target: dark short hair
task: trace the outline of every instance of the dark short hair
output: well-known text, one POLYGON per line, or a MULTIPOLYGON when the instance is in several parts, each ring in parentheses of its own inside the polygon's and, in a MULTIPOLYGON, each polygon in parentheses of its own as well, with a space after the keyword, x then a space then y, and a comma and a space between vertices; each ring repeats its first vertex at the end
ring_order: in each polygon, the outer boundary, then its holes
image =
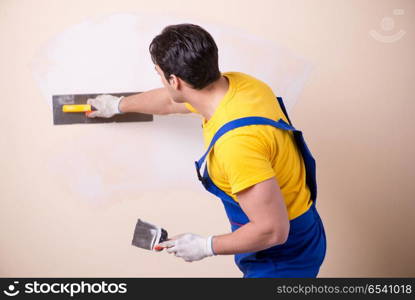
POLYGON ((205 30, 198 25, 190 24, 179 24, 165 27, 162 32, 153 39, 149 47, 150 54, 153 62, 161 68, 167 80, 169 79, 171 75, 175 75, 191 85, 195 89, 202 89, 211 83, 219 79, 221 75, 218 64, 218 48, 212 36, 205 30))

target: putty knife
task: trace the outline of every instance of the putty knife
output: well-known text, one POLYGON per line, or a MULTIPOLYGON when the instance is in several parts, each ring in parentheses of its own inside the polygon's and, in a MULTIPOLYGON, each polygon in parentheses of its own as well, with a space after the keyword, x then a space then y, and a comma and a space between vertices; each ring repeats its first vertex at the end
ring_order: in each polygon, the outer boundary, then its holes
POLYGON ((132 244, 137 247, 149 250, 163 250, 159 248, 155 248, 156 245, 168 239, 168 235, 167 231, 160 227, 143 221, 138 218, 135 229, 133 237, 132 244))

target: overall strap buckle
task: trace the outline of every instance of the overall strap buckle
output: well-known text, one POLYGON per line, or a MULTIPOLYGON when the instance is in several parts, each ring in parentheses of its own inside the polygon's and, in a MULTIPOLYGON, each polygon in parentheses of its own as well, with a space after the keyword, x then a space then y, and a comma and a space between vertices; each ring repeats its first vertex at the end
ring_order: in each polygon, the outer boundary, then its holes
POLYGON ((202 176, 200 172, 200 168, 199 165, 197 161, 195 161, 195 164, 197 176, 199 180, 205 187, 206 183, 206 179, 202 176))

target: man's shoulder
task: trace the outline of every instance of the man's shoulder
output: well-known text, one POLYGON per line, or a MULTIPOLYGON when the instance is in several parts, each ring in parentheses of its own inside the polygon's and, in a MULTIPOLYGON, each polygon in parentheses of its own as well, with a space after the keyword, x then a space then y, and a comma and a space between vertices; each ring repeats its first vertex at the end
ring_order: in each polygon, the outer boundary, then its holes
POLYGON ((266 146, 267 148, 271 144, 275 143, 275 135, 273 132, 275 128, 265 125, 254 125, 250 126, 245 126, 234 129, 228 132, 219 139, 216 144, 217 148, 226 149, 232 152, 234 150, 241 146, 249 148, 266 146))
POLYGON ((236 78, 235 79, 253 80, 259 80, 253 76, 243 72, 235 71, 228 71, 230 72, 225 72, 221 74, 228 77, 236 78))
POLYGON ((227 77, 231 80, 235 87, 238 94, 242 95, 247 91, 250 97, 256 94, 262 98, 266 97, 275 98, 275 95, 272 90, 270 86, 265 82, 258 78, 246 73, 240 72, 226 72, 222 74, 227 77))

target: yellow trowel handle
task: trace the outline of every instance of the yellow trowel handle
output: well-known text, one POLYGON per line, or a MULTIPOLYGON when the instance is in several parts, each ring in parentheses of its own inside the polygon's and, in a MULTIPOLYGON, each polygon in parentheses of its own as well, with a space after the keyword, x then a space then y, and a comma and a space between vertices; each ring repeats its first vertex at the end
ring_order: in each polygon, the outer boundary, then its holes
POLYGON ((79 104, 75 105, 63 105, 62 107, 62 111, 64 112, 71 113, 88 112, 92 111, 92 108, 90 104, 79 104))

